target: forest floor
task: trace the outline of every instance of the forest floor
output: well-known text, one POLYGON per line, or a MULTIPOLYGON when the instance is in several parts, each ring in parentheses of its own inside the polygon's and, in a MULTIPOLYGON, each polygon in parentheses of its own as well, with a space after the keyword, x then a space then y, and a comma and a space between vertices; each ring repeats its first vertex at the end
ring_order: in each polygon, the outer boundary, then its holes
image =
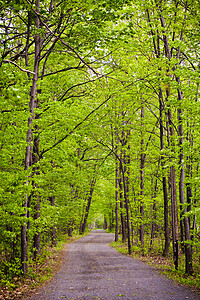
MULTIPOLYGON (((191 289, 180 285, 169 279, 165 275, 161 275, 157 269, 139 260, 129 256, 121 254, 109 245, 114 239, 114 234, 108 233, 102 230, 90 231, 90 234, 79 239, 69 244, 67 244, 62 252, 62 257, 59 257, 60 263, 55 272, 55 276, 40 288, 34 290, 26 295, 23 299, 39 300, 62 299, 104 299, 108 300, 117 299, 146 299, 188 299, 195 300, 200 299, 200 295, 191 289)), ((13 298, 3 298, 6 299, 19 299, 21 296, 13 298)))

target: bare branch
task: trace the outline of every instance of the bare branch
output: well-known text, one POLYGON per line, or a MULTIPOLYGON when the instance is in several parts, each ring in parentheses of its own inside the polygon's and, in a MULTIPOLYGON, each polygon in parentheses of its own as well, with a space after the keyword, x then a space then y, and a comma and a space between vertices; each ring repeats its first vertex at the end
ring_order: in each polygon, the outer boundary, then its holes
POLYGON ((16 63, 12 61, 8 60, 3 60, 4 63, 10 63, 14 65, 20 69, 22 71, 28 73, 35 74, 35 73, 29 70, 24 69, 22 68, 16 63))
POLYGON ((41 76, 38 77, 41 78, 52 75, 54 75, 58 73, 63 72, 70 70, 74 70, 74 69, 78 70, 77 69, 79 70, 84 67, 76 66, 78 67, 68 67, 57 71, 45 74, 41 76))
POLYGON ((67 137, 74 133, 74 131, 84 123, 91 115, 106 103, 109 102, 107 101, 111 98, 111 94, 108 98, 92 111, 79 123, 68 133, 61 139, 50 147, 45 150, 42 151, 40 155, 40 158, 42 158, 43 154, 49 151, 54 148, 59 144, 64 141, 67 137))
POLYGON ((58 100, 59 101, 63 100, 64 102, 64 98, 68 92, 76 87, 84 85, 88 83, 94 82, 98 79, 92 79, 94 80, 89 80, 85 82, 84 82, 74 85, 66 90, 64 93, 58 100))

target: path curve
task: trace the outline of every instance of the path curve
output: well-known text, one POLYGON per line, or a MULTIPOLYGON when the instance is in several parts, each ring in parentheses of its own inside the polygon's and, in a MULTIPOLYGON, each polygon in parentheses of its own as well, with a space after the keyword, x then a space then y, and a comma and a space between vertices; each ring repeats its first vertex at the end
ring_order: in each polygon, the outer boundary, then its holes
POLYGON ((187 288, 175 284, 164 275, 160 275, 158 271, 142 262, 138 260, 120 253, 108 244, 114 240, 114 235, 101 230, 94 230, 88 235, 66 246, 63 264, 60 270, 49 283, 43 286, 40 291, 31 300, 71 299, 76 300, 90 299, 111 300, 122 299, 126 300, 131 299, 139 300, 170 299, 182 300, 184 299, 195 300, 200 299, 199 295, 187 288))

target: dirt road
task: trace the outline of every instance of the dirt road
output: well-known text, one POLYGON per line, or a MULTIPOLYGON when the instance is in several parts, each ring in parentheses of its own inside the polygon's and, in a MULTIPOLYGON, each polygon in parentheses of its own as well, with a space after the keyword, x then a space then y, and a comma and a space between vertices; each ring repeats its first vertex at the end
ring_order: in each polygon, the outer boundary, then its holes
POLYGON ((200 296, 186 288, 176 285, 164 276, 160 275, 158 271, 138 260, 121 254, 108 244, 114 240, 114 235, 101 230, 93 231, 88 235, 66 246, 65 258, 61 269, 48 284, 43 287, 38 294, 31 298, 31 300, 71 299, 104 299, 108 300, 117 299, 133 299, 137 300, 156 299, 179 299, 181 300, 186 299, 195 300, 200 299, 200 296))

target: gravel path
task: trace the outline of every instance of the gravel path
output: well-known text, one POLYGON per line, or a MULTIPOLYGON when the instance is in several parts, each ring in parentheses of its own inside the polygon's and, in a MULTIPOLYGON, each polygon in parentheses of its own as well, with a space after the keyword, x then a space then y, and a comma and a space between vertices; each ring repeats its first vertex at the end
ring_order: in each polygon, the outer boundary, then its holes
POLYGON ((114 235, 101 230, 91 231, 90 234, 66 246, 65 250, 66 252, 62 267, 50 282, 41 288, 40 292, 30 299, 33 300, 68 299, 104 299, 108 300, 117 299, 134 299, 138 300, 157 299, 179 299, 181 300, 186 299, 195 300, 200 299, 200 296, 187 288, 176 285, 166 277, 162 275, 155 269, 138 260, 119 253, 108 244, 114 240, 114 235))

